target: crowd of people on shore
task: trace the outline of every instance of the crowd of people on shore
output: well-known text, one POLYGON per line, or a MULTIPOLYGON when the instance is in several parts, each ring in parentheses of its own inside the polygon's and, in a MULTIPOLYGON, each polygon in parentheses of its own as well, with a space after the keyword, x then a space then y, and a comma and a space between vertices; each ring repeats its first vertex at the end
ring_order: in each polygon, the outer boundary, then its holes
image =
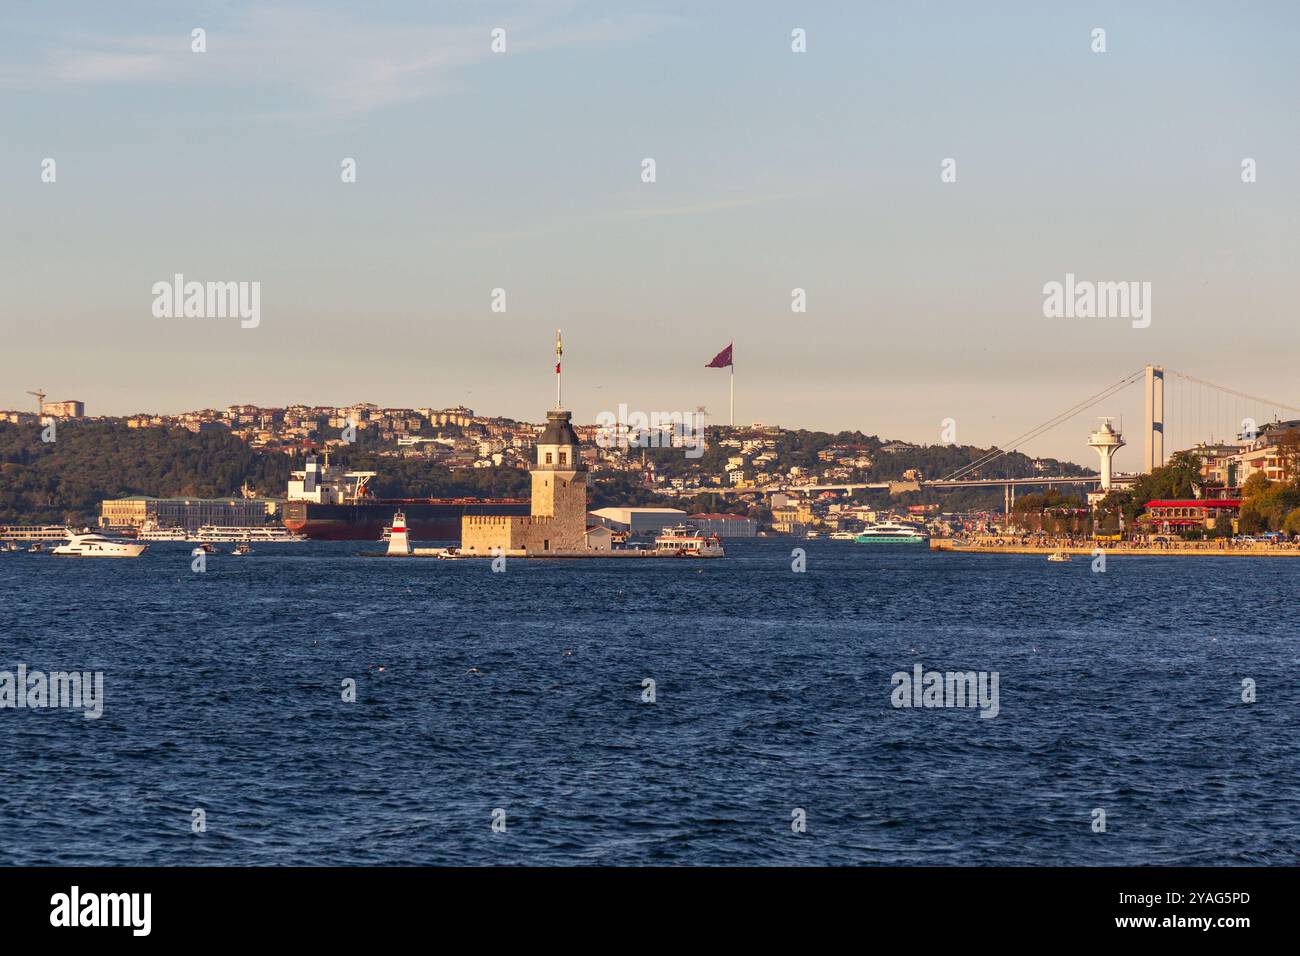
POLYGON ((1300 551, 1300 541, 1280 539, 1269 541, 1222 538, 1191 540, 1161 536, 1138 536, 1121 540, 1092 538, 1074 535, 1016 534, 986 534, 958 539, 953 542, 967 547, 1004 548, 1029 548, 1046 551, 1069 550, 1133 550, 1235 552, 1252 551, 1273 552, 1280 551, 1300 551))

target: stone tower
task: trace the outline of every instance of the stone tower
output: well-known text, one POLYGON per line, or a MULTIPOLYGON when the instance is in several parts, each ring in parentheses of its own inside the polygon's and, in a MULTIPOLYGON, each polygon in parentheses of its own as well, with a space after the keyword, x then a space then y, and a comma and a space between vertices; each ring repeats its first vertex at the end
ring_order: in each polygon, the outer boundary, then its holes
POLYGON ((547 413, 547 424, 536 445, 537 459, 532 471, 531 515, 535 518, 550 518, 554 524, 550 549, 575 550, 585 548, 587 471, 581 460, 579 440, 571 425, 571 412, 555 408, 547 413))

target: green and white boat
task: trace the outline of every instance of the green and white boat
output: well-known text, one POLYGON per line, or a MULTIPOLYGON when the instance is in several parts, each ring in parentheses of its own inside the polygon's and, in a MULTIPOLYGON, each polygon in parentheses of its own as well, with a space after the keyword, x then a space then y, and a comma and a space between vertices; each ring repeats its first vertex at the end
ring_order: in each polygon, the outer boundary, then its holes
POLYGON ((924 544, 928 542, 928 537, 925 532, 913 526, 888 522, 884 522, 871 525, 853 539, 856 543, 867 544, 924 544))

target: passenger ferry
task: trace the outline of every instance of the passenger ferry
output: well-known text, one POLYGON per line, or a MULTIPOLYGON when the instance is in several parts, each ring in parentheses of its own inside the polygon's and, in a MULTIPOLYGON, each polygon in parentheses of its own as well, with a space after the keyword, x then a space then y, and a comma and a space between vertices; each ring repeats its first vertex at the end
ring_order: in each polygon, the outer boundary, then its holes
POLYGON ((43 525, 41 526, 0 526, 0 540, 11 541, 31 541, 60 542, 66 539, 69 530, 61 525, 43 525))
POLYGON ((68 531, 66 535, 68 539, 66 543, 54 548, 50 553, 56 556, 119 558, 138 558, 150 545, 123 539, 108 538, 102 535, 93 533, 75 533, 68 531))
POLYGON ((726 556, 721 542, 720 537, 716 534, 706 536, 697 533, 694 528, 684 525, 680 525, 673 527, 666 527, 655 539, 655 553, 660 555, 682 557, 712 558, 726 556))
POLYGON ((205 525, 200 527, 195 535, 188 539, 200 542, 235 543, 246 542, 294 542, 306 540, 305 536, 295 534, 286 528, 274 525, 229 527, 205 525))
POLYGON ((159 527, 156 522, 146 521, 135 536, 138 541, 188 541, 188 535, 185 529, 177 527, 159 527))
POLYGON ((867 527, 854 540, 858 543, 883 544, 922 544, 928 542, 928 536, 921 530, 913 526, 891 522, 882 522, 867 527))

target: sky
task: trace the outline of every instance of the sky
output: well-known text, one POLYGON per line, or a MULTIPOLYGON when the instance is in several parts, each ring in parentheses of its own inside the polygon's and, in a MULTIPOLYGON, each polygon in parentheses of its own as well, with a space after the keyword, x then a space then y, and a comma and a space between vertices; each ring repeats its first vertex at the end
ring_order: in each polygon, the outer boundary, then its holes
MULTIPOLYGON (((1290 3, 642 2, 638 0, 404 3, 5 2, 0 8, 0 320, 0 408, 31 408, 30 388, 85 402, 90 415, 297 402, 418 407, 466 404, 479 413, 540 420, 553 402, 554 330, 564 329, 565 402, 583 422, 606 410, 689 411, 704 405, 713 423, 728 417, 728 372, 703 366, 734 341, 736 421, 874 434, 932 444, 952 418, 957 442, 999 446, 1150 362, 1299 406, 1300 327, 1293 302, 1300 233, 1300 6, 1290 3), (181 273, 187 280, 260 282, 260 321, 155 316, 153 285, 181 273), (1044 286, 1069 274, 1099 282, 1150 282, 1150 325, 1139 329, 1126 317, 1045 317, 1044 286), (792 312, 792 289, 805 290, 806 312, 792 312), (506 52, 492 52, 493 29, 505 29, 506 52), (356 182, 342 182, 343 160, 356 160, 356 182), (206 31, 206 53, 192 51, 194 28, 206 31), (505 289, 505 312, 492 312, 493 289, 505 289), (793 30, 804 30, 806 52, 792 51, 793 30), (1242 182, 1245 158, 1255 160, 1255 182, 1242 182), (655 160, 655 181, 643 182, 643 159, 655 160)), ((1138 467, 1141 394, 1133 387, 1022 448, 1092 465, 1085 442, 1098 414, 1120 417, 1133 432, 1116 466, 1138 467)))

